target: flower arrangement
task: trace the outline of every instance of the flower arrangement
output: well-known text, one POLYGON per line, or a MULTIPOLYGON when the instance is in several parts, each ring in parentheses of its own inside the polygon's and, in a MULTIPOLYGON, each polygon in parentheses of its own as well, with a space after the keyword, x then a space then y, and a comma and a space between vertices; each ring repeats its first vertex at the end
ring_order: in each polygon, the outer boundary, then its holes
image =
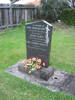
POLYGON ((34 58, 27 59, 27 60, 22 62, 23 65, 25 62, 25 66, 24 67, 26 71, 28 68, 28 73, 30 73, 36 70, 42 69, 41 68, 46 66, 45 62, 42 62, 42 60, 38 58, 32 57, 34 58))

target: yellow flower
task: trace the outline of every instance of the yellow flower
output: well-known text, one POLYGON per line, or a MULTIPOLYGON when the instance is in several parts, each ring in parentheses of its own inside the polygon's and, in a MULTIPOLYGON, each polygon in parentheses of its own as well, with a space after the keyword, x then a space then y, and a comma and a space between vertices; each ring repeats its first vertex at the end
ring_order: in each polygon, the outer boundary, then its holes
POLYGON ((41 64, 42 60, 41 62, 41 59, 36 60, 39 61, 37 62, 41 64))
POLYGON ((29 71, 29 73, 30 75, 31 71, 29 71))

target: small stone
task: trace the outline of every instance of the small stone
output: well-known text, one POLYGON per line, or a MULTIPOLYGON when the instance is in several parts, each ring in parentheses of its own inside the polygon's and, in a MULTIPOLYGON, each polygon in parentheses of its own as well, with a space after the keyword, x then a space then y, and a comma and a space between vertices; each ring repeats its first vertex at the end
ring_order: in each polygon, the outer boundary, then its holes
POLYGON ((48 80, 54 73, 54 68, 53 67, 49 67, 47 68, 42 68, 40 72, 40 78, 44 79, 44 80, 48 81, 48 80))
POLYGON ((19 71, 24 73, 25 71, 25 66, 24 68, 25 64, 19 63, 18 65, 18 69, 19 71))

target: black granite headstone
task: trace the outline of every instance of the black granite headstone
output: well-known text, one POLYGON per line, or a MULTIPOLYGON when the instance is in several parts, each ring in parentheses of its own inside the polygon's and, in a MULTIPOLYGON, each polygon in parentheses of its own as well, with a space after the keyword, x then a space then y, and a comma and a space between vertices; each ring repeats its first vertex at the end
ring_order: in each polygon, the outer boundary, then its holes
POLYGON ((50 56, 51 41, 52 33, 52 25, 47 22, 43 20, 42 21, 36 22, 34 22, 26 24, 26 38, 27 52, 27 58, 37 57, 43 59, 41 60, 45 62, 47 67, 49 66, 50 56))

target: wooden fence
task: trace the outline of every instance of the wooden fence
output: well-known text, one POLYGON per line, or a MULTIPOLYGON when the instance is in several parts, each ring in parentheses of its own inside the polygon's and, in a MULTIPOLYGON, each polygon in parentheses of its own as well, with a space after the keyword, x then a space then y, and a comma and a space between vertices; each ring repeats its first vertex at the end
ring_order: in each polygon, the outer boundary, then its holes
POLYGON ((12 8, 12 15, 10 12, 10 5, 0 4, 0 29, 12 26, 16 26, 20 24, 21 24, 22 21, 26 21, 34 19, 36 17, 36 13, 37 11, 35 7, 36 6, 28 5, 13 5, 12 8))

